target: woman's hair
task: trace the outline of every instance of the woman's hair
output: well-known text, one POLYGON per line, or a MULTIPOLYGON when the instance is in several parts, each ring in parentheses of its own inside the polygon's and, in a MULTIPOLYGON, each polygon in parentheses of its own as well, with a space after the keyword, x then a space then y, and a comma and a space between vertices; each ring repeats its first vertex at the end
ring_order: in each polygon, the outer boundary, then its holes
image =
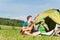
POLYGON ((30 17, 32 17, 30 14, 27 18, 28 21, 30 17))

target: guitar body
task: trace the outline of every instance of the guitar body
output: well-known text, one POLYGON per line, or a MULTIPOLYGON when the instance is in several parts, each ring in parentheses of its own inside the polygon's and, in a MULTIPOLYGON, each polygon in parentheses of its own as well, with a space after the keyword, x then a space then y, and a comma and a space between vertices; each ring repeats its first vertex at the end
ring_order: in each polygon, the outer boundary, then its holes
POLYGON ((30 24, 25 28, 28 29, 30 28, 31 30, 25 30, 30 33, 31 33, 32 28, 34 27, 34 24, 30 24))
POLYGON ((25 31, 29 33, 31 33, 32 28, 34 27, 34 24, 30 23, 29 23, 27 27, 24 29, 28 29, 29 30, 22 31, 24 30, 21 30, 21 34, 24 34, 25 31), (29 29, 30 28, 31 28, 31 30, 29 29))

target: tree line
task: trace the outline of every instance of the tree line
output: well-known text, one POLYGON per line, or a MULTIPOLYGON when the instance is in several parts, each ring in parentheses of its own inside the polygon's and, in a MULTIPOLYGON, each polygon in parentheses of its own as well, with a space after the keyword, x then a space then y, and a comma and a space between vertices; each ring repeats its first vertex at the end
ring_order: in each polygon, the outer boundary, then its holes
POLYGON ((5 18, 0 18, 0 25, 4 25, 15 26, 22 26, 22 25, 24 21, 22 20, 13 19, 5 18))

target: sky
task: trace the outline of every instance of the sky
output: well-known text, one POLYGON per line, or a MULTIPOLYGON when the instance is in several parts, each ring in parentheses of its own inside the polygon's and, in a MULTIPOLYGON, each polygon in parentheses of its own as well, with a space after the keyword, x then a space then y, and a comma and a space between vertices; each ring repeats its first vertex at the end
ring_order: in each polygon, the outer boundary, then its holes
POLYGON ((51 9, 60 9, 60 0, 0 0, 0 17, 13 19, 17 19, 26 21, 26 17, 29 15, 33 15, 32 16, 34 19, 35 15, 43 12, 46 10, 51 9))

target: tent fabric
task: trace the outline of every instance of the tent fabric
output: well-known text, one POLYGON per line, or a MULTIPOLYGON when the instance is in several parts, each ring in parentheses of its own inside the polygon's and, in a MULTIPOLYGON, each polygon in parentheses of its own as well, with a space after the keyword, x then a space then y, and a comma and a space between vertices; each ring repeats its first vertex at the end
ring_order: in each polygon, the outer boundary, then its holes
POLYGON ((60 24, 60 16, 58 11, 54 10, 50 9, 52 10, 48 10, 39 15, 35 20, 35 24, 39 23, 41 20, 42 19, 48 17, 52 19, 52 20, 58 24, 60 24))

